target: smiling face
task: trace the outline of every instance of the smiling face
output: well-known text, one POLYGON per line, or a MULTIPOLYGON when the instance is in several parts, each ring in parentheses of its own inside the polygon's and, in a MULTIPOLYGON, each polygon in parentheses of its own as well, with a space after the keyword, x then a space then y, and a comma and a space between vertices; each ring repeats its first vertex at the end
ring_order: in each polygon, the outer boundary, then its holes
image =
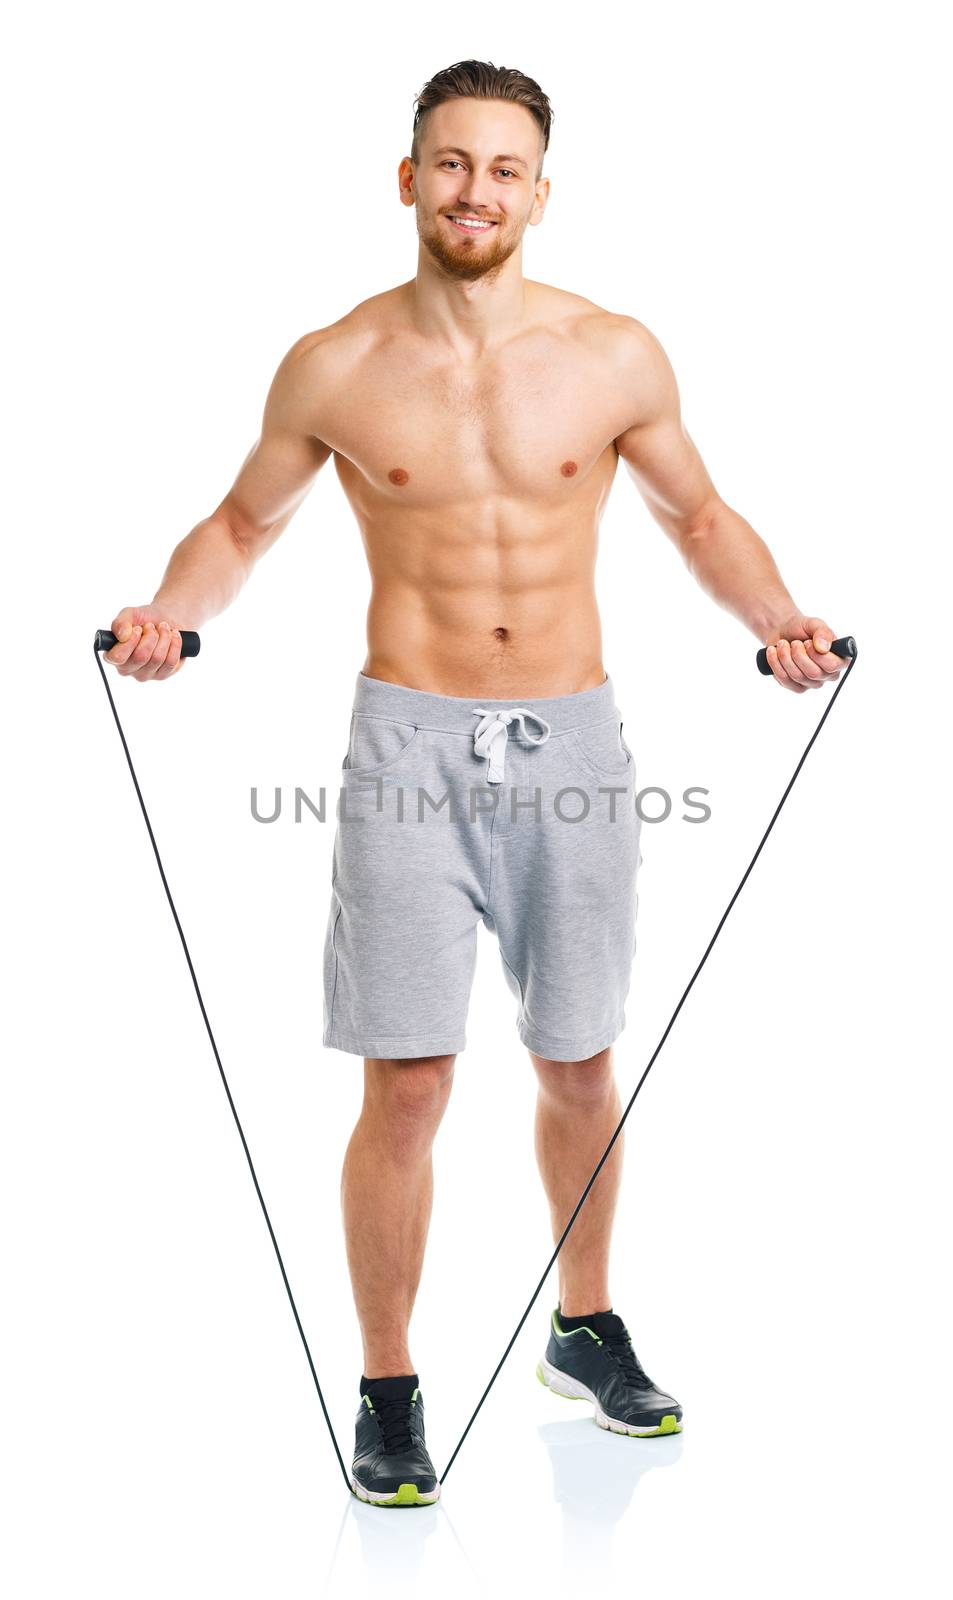
POLYGON ((472 281, 500 268, 519 246, 526 227, 542 218, 550 180, 536 178, 542 155, 542 136, 535 118, 524 107, 509 101, 456 98, 429 110, 420 131, 418 164, 404 158, 399 169, 402 201, 415 205, 420 244, 450 277, 472 281))

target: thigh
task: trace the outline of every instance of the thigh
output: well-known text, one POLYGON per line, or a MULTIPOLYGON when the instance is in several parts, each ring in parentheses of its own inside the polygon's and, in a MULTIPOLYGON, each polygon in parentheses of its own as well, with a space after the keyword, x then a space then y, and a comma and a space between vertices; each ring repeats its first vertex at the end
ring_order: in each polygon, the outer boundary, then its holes
POLYGON ((503 863, 496 861, 492 910, 507 980, 521 1002, 517 1023, 521 1038, 534 1052, 559 1061, 585 1060, 609 1045, 624 1026, 624 1004, 629 990, 635 945, 641 824, 635 805, 635 766, 630 751, 622 744, 616 761, 610 736, 605 749, 578 739, 552 740, 524 764, 527 799, 535 778, 542 792, 539 821, 530 812, 509 831, 503 863), (601 758, 605 771, 593 764, 601 758))
POLYGON ((478 886, 451 815, 426 813, 421 821, 416 806, 417 786, 429 778, 419 733, 412 752, 386 759, 386 769, 373 772, 354 766, 344 769, 333 855, 331 903, 324 946, 325 1044, 379 1060, 454 1054, 465 1046, 465 1022, 476 957, 476 933, 480 915, 478 886))

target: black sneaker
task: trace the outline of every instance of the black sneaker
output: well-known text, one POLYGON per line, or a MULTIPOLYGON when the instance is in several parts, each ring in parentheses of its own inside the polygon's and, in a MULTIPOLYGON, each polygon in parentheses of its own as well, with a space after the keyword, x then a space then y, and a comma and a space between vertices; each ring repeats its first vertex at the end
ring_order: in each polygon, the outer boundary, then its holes
POLYGON ((620 1434, 643 1437, 681 1432, 682 1409, 672 1397, 657 1389, 641 1367, 622 1319, 611 1311, 591 1315, 584 1326, 563 1330, 557 1309, 552 1315, 551 1331, 545 1354, 536 1369, 539 1380, 554 1392, 568 1398, 589 1400, 595 1404, 595 1421, 604 1428, 620 1434))
POLYGON ((409 1379, 362 1380, 362 1402, 357 1416, 355 1453, 352 1465, 352 1488, 359 1499, 380 1506, 405 1506, 434 1503, 439 1498, 440 1488, 425 1442, 422 1398, 415 1375, 409 1379))

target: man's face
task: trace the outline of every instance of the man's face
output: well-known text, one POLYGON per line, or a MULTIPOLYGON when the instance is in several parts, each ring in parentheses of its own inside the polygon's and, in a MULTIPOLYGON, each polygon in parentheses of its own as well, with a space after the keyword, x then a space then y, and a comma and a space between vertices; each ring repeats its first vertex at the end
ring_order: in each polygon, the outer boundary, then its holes
POLYGON ((418 235, 425 249, 450 277, 473 281, 501 267, 517 247, 529 222, 542 218, 549 180, 535 181, 541 150, 541 131, 531 114, 523 107, 510 102, 461 99, 448 101, 426 114, 420 142, 419 162, 414 168, 406 157, 400 168, 402 199, 415 205, 418 235))

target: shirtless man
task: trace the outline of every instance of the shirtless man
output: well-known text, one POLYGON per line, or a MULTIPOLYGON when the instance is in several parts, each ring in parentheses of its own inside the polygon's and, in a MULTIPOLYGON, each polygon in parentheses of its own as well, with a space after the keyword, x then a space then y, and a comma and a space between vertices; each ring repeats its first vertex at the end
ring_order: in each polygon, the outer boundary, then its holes
MULTIPOLYGON (((623 1026, 633 948, 639 841, 632 759, 603 659, 594 581, 598 525, 621 456, 657 522, 708 593, 764 642, 776 682, 796 694, 834 680, 845 663, 829 652, 833 629, 796 607, 763 540, 719 495, 681 420, 677 384, 663 348, 640 321, 522 276, 523 233, 542 222, 551 183, 541 175, 552 111, 539 85, 517 71, 466 61, 437 74, 418 96, 411 154, 398 165, 399 200, 415 212, 419 244, 416 276, 299 339, 281 361, 267 397, 261 434, 221 504, 176 546, 152 605, 119 611, 108 661, 139 682, 164 680, 180 670, 180 629, 200 629, 235 599, 256 563, 282 533, 330 455, 360 527, 372 579, 365 662, 357 677, 337 828, 324 961, 324 1045, 364 1057, 364 1104, 343 1164, 342 1205, 350 1270, 365 1352, 353 1472, 354 1492, 373 1504, 431 1503, 440 1491, 424 1438, 422 1399, 407 1340, 432 1206, 432 1150, 463 1038, 479 921, 497 934, 506 980, 519 1003, 517 1029, 538 1077, 536 1152, 557 1239, 622 1115, 610 1048, 623 1026)), ((624 1144, 620 1136, 559 1257, 559 1296, 538 1374, 555 1392, 591 1400, 600 1425, 640 1437, 679 1430, 682 1409, 644 1374, 608 1289, 608 1254, 624 1144)))

